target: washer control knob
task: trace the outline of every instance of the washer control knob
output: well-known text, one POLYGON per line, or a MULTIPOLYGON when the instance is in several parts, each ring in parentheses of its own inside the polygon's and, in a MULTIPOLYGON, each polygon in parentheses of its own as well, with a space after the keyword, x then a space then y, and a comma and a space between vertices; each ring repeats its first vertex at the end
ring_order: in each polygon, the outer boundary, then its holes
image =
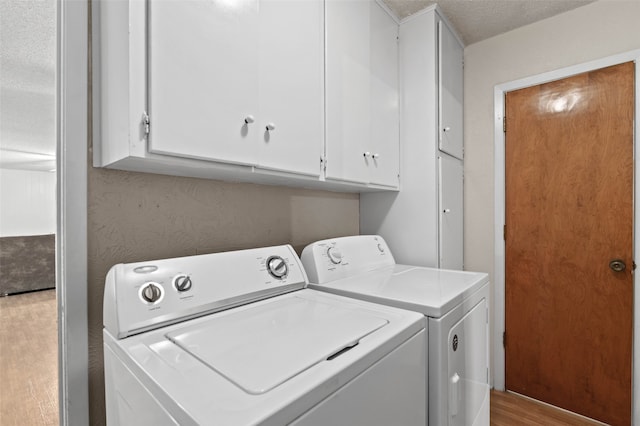
POLYGON ((327 254, 330 260, 333 264, 340 264, 342 261, 342 254, 338 249, 334 247, 331 247, 327 249, 327 254))
POLYGON ((385 250, 383 245, 379 243, 377 246, 378 249, 382 254, 385 250))
POLYGON ((140 294, 143 300, 148 303, 155 303, 159 301, 162 296, 162 290, 158 283, 149 282, 149 283, 144 284, 141 290, 140 294))
POLYGON ((175 288, 178 292, 184 292, 189 291, 192 287, 192 282, 190 276, 183 274, 181 274, 176 276, 173 280, 173 284, 175 288))
POLYGON ((267 259, 267 269, 270 275, 278 279, 282 279, 286 277, 288 273, 288 266, 286 262, 282 257, 278 256, 272 256, 267 259))

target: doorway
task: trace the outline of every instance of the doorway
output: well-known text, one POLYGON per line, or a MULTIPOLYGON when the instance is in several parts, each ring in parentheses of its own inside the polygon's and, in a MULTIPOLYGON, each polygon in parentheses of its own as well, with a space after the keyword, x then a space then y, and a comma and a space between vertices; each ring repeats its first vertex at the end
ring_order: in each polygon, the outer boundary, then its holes
POLYGON ((2 30, 1 92, 0 113, 0 320, 2 327, 0 334, 0 409, 3 424, 57 424, 59 416, 58 391, 58 343, 55 265, 56 253, 56 168, 57 132, 56 128, 57 2, 53 0, 35 1, 0 1, 0 26, 2 30))
MULTIPOLYGON (((494 342, 494 384, 496 389, 505 390, 505 349, 503 345, 503 333, 505 329, 505 243, 503 226, 507 221, 505 215, 505 137, 503 132, 504 100, 505 93, 551 82, 630 61, 637 61, 640 57, 640 51, 634 51, 587 63, 582 64, 497 86, 495 90, 496 121, 495 126, 495 156, 496 160, 495 175, 496 188, 495 201, 495 243, 496 265, 494 280, 495 288, 494 311, 495 315, 494 342)), ((633 395, 638 395, 640 387, 639 354, 640 344, 639 340, 640 316, 636 308, 633 319, 634 368, 631 378, 633 395)), ((640 421, 640 408, 637 396, 633 401, 633 418, 636 423, 640 421)), ((632 300, 631 306, 640 306, 640 295, 632 290, 632 294, 627 298, 632 300)), ((635 110, 634 116, 637 121, 639 97, 636 92, 632 100, 635 110)), ((634 179, 633 198, 638 198, 638 182, 634 179)), ((640 78, 637 68, 631 77, 636 85, 640 78)), ((638 247, 638 235, 634 235, 632 242, 634 247, 638 247)), ((638 223, 638 211, 632 213, 634 223, 638 223)), ((583 246, 570 248, 574 251, 585 251, 583 246)), ((506 341, 508 347, 512 342, 507 332, 506 341)), ((562 261, 557 262, 564 267, 571 266, 562 261)), ((638 137, 636 133, 633 147, 637 145, 638 137)), ((626 264, 634 258, 632 254, 625 262, 626 264)), ((612 259, 607 259, 605 269, 608 269, 609 263, 612 259)), ((628 407, 625 411, 630 412, 632 407, 628 407)), ((555 104, 558 109, 562 109, 559 104, 555 104)), ((537 302, 529 302, 534 307, 537 302)), ((508 225, 505 232, 510 233, 508 225)), ((509 119, 507 119, 507 129, 509 125, 509 119)), ((552 220, 551 216, 546 219, 552 220)), ((563 349, 559 346, 558 351, 563 349)), ((608 271, 613 274, 613 270, 608 271)))
MULTIPOLYGON (((58 360, 59 424, 64 425, 89 424, 88 405, 88 348, 86 299, 87 295, 87 240, 86 226, 87 180, 88 90, 89 36, 89 1, 83 0, 71 2, 54 1, 55 53, 55 62, 56 142, 56 222, 56 289, 58 329, 58 360)), ((2 6, 32 7, 33 1, 2 2, 2 6)), ((22 18, 8 20, 22 31, 28 31, 22 18)), ((3 38, 3 64, 6 45, 3 38)), ((3 73, 3 85, 9 81, 3 73)), ((10 16, 2 12, 2 18, 10 16)), ((26 118, 33 119, 30 115, 26 114, 26 118)), ((39 8, 42 2, 36 2, 39 8)))
POLYGON ((510 390, 609 424, 628 425, 631 419, 631 381, 633 294, 633 156, 634 62, 629 62, 506 93, 505 99, 506 201, 506 311, 505 315, 506 389, 510 390))

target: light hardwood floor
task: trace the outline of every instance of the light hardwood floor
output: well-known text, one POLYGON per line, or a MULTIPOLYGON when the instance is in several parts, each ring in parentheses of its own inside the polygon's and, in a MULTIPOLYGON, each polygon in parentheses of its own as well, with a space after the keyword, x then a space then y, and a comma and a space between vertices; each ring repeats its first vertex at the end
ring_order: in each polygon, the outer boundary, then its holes
POLYGON ((557 426, 602 425, 602 423, 595 422, 559 409, 525 398, 519 395, 507 392, 491 391, 491 426, 498 426, 534 425, 539 426, 557 426))
POLYGON ((0 297, 0 426, 23 426, 58 425, 57 350, 57 307, 54 289, 5 297, 0 297))

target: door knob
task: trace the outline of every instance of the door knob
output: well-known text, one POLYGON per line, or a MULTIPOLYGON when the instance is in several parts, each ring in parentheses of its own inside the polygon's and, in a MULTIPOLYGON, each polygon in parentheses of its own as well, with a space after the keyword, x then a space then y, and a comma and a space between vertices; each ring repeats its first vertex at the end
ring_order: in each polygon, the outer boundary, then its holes
POLYGON ((615 259, 611 261, 610 260, 609 267, 615 272, 622 272, 626 269, 626 265, 624 261, 620 259, 615 259))

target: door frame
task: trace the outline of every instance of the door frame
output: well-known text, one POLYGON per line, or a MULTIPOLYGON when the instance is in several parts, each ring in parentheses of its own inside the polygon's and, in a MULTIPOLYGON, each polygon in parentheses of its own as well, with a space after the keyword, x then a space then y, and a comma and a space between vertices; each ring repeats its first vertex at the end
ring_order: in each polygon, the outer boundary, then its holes
MULTIPOLYGON (((505 350, 501 340, 505 329, 505 244, 503 230, 505 222, 505 138, 503 130, 503 120, 505 108, 505 93, 511 91, 542 84, 610 66, 632 61, 636 62, 635 75, 635 115, 634 138, 634 189, 634 220, 633 255, 636 260, 640 252, 640 232, 636 232, 640 223, 640 209, 636 208, 636 200, 640 200, 640 172, 637 155, 640 150, 640 141, 638 120, 640 116, 640 50, 635 50, 556 70, 497 85, 494 89, 494 249, 494 284, 493 369, 494 389, 505 390, 505 350)), ((632 382, 632 414, 633 424, 640 425, 640 344, 640 292, 637 274, 633 274, 634 296, 632 382)))
POLYGON ((89 0, 70 1, 56 0, 57 20, 56 36, 57 40, 56 98, 57 150, 56 156, 57 184, 56 269, 56 290, 58 325, 58 373, 59 423, 63 426, 89 424, 89 391, 87 284, 87 178, 88 156, 88 98, 89 32, 89 0))

